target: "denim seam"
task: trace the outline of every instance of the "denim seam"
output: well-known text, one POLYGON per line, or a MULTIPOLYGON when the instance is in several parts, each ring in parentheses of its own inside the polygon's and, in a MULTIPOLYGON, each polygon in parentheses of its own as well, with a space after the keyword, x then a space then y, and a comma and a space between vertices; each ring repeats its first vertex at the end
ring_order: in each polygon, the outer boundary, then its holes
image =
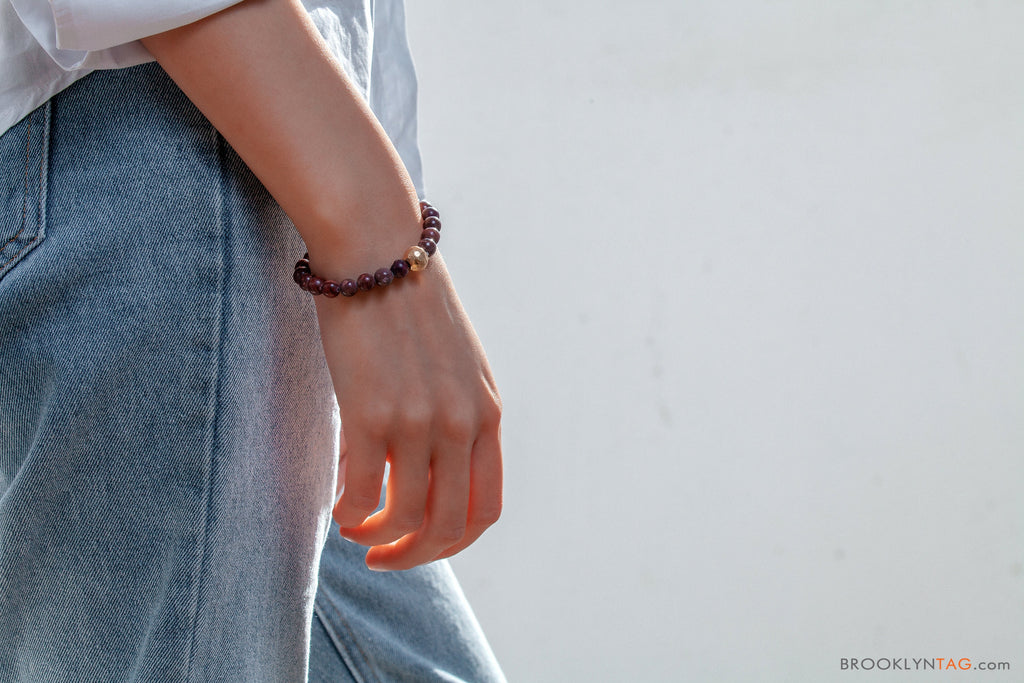
MULTIPOLYGON (((362 674, 353 666, 353 662, 348 652, 341 647, 335 634, 322 614, 322 611, 314 601, 314 607, 312 615, 313 620, 322 627, 339 656, 342 661, 341 664, 347 672, 356 683, 366 683, 362 674)), ((310 664, 306 676, 313 667, 312 649, 310 655, 310 664)), ((311 624, 311 631, 312 633, 313 624, 311 624)))
POLYGON ((220 262, 219 278, 215 289, 213 307, 217 315, 211 326, 215 336, 212 346, 214 350, 211 374, 211 388, 209 400, 205 462, 206 480, 203 492, 203 523, 197 545, 198 556, 194 570, 193 593, 191 615, 191 636, 187 655, 186 676, 188 680, 203 681, 203 677, 193 667, 196 661, 196 651, 199 645, 199 634, 200 606, 204 597, 206 569, 210 558, 207 549, 212 516, 215 456, 218 439, 218 417, 217 412, 222 390, 223 339, 226 322, 224 289, 227 281, 225 248, 227 241, 225 237, 226 223, 225 175, 224 140, 213 126, 209 125, 213 140, 213 149, 218 158, 218 164, 221 178, 217 221, 220 262))
MULTIPOLYGON (((48 150, 47 134, 49 129, 50 106, 48 102, 43 107, 43 132, 39 134, 40 140, 39 184, 37 192, 37 219, 38 229, 33 239, 26 243, 7 260, 0 265, 0 273, 20 257, 44 236, 43 223, 44 219, 43 206, 43 199, 45 191, 45 181, 44 172, 48 150)), ((27 120, 26 131, 24 182, 22 222, 18 231, 0 247, 0 252, 12 243, 17 241, 25 230, 28 222, 27 212, 30 190, 29 179, 32 145, 32 124, 34 115, 30 115, 27 120)))
POLYGON ((25 160, 23 177, 24 189, 22 195, 22 221, 19 229, 0 249, 5 248, 9 244, 17 240, 25 228, 27 221, 27 211, 29 188, 29 170, 32 135, 32 117, 30 116, 27 122, 25 150, 25 160))
POLYGON ((370 683, 364 675, 364 668, 369 669, 379 683, 382 679, 371 659, 359 644, 351 627, 344 618, 344 613, 340 606, 334 603, 327 592, 318 591, 317 598, 314 602, 314 610, 344 661, 358 683, 370 683), (336 620, 327 618, 320 614, 326 610, 321 604, 321 600, 327 601, 337 616, 336 620), (336 621, 343 625, 347 633, 347 641, 343 640, 333 627, 336 621), (361 658, 363 667, 357 666, 357 663, 346 644, 357 651, 361 658))
POLYGON ((45 105, 44 114, 44 131, 40 141, 40 152, 39 183, 37 197, 37 216, 38 228, 36 236, 30 244, 32 244, 42 238, 45 234, 45 207, 44 198, 46 197, 48 188, 47 179, 44 173, 44 168, 48 166, 50 118, 51 106, 49 102, 45 105))

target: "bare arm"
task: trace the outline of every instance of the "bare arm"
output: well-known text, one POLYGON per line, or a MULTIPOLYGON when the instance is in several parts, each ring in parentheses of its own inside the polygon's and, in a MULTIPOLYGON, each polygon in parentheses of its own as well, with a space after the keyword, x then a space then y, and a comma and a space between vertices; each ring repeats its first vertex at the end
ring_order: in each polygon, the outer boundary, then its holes
MULTIPOLYGON (((427 269, 405 279, 401 286, 347 300, 316 300, 324 348, 341 411, 348 448, 345 491, 333 514, 348 538, 372 546, 366 561, 374 569, 402 569, 453 554, 473 542, 501 513, 500 400, 482 348, 455 293, 442 259, 436 255, 427 269), (392 464, 385 510, 367 518, 377 504, 386 458, 392 464)), ((339 65, 333 60, 298 0, 247 0, 209 18, 142 41, 167 72, 226 138, 293 220, 309 248, 314 272, 338 280, 387 265, 418 239, 418 202, 411 180, 390 141, 339 65)))

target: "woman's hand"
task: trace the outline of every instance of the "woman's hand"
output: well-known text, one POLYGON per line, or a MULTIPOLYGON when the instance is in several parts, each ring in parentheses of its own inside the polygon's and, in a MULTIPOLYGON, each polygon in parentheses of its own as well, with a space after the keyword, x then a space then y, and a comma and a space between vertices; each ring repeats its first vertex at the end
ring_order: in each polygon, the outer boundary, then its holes
POLYGON ((483 349, 453 289, 442 259, 437 253, 426 270, 415 273, 381 291, 372 291, 346 300, 317 298, 317 308, 325 353, 338 398, 347 444, 345 488, 333 514, 346 538, 371 547, 366 562, 373 569, 404 569, 454 554, 472 543, 501 514, 502 472, 500 437, 500 400, 483 349), (378 505, 386 460, 391 463, 385 508, 368 518, 378 505))
MULTIPOLYGON (((376 569, 402 569, 454 554, 474 541, 499 516, 501 505, 500 403, 484 353, 451 284, 442 259, 435 255, 430 266, 385 289, 344 300, 317 300, 317 310, 327 361, 339 402, 348 446, 345 490, 334 512, 345 536, 372 547, 366 561, 376 569), (392 464, 384 511, 367 519, 378 504, 386 460, 392 464)), ((295 223, 310 252, 313 272, 337 280, 377 268, 400 255, 419 233, 417 199, 408 173, 379 123, 321 39, 299 0, 247 0, 187 26, 143 39, 144 44, 186 94, 219 130, 295 223)))

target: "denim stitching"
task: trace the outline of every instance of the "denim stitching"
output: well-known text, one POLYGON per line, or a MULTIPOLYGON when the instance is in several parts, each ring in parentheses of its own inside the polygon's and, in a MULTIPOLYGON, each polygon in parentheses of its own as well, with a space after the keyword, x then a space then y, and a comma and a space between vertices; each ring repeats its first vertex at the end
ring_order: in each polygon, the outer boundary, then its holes
POLYGON ((186 663, 186 678, 190 680, 203 681, 201 674, 193 668, 196 663, 196 652, 199 645, 199 621, 205 586, 206 567, 209 560, 206 546, 209 536, 213 503, 212 489, 214 485, 215 452, 218 445, 218 408, 221 392, 221 366, 224 356, 224 327, 226 323, 224 287, 226 283, 225 244, 225 211, 226 201, 224 195, 225 170, 223 140, 219 133, 210 125, 215 152, 219 157, 221 176, 221 204, 218 217, 221 259, 221 270, 215 293, 216 299, 217 320, 212 326, 216 331, 215 355, 211 374, 212 394, 209 409, 209 428, 206 458, 206 485, 203 492, 203 524, 197 545, 198 551, 191 619, 192 628, 186 663))
MULTIPOLYGON (((29 189, 28 185, 32 131, 32 117, 30 116, 27 122, 25 153, 24 180, 23 203, 22 222, 18 231, 6 242, 0 247, 0 251, 10 244, 18 239, 21 234, 24 230, 27 220, 27 200, 29 189)), ((14 259, 17 255, 0 266, 4 267, 14 259)))
MULTIPOLYGON (((359 670, 355 667, 350 655, 345 649, 340 642, 329 621, 324 618, 320 605, 315 600, 312 617, 312 621, 320 625, 342 660, 342 665, 356 683, 367 683, 359 670)), ((310 669, 312 669, 312 650, 310 653, 310 669)))
MULTIPOLYGON (((27 216, 28 196, 30 191, 29 184, 29 176, 31 157, 32 131, 32 124, 33 114, 27 118, 26 133, 23 203, 22 222, 18 231, 0 247, 0 252, 8 246, 19 239, 27 225, 27 216)), ((42 236, 37 232, 33 239, 26 243, 7 260, 0 265, 0 273, 36 243, 42 236)), ((37 193, 39 210, 38 217, 41 222, 42 212, 43 192, 42 187, 44 160, 41 157, 39 167, 39 189, 37 193)), ((49 105, 43 105, 47 107, 45 114, 48 124, 49 112, 49 105)))
POLYGON ((327 609, 320 604, 321 600, 331 603, 329 607, 338 615, 337 621, 343 625, 347 632, 348 638, 347 642, 343 642, 339 635, 335 631, 333 627, 335 620, 327 619, 326 615, 320 616, 320 620, 343 660, 358 683, 368 683, 362 674, 362 668, 356 666, 357 662, 347 647, 348 644, 357 651, 361 658, 361 663, 367 668, 372 669, 377 681, 381 680, 379 673, 370 658, 360 645, 351 627, 344 618, 344 613, 340 606, 336 604, 326 591, 318 591, 318 595, 314 603, 314 610, 319 614, 327 609))
POLYGON ((44 129, 46 135, 41 136, 39 144, 40 148, 39 179, 37 195, 37 224, 39 227, 35 238, 30 244, 41 238, 44 230, 44 209, 43 205, 45 192, 44 181, 44 167, 47 163, 50 119, 50 104, 46 103, 44 111, 44 129))

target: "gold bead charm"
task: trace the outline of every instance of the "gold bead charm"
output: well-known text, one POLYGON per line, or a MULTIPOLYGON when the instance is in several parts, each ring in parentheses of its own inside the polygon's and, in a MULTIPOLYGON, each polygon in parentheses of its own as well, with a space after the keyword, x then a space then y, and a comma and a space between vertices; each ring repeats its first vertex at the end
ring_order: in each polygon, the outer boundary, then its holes
POLYGON ((404 255, 404 259, 410 264, 410 270, 415 271, 423 270, 427 267, 429 260, 429 256, 425 250, 417 245, 415 245, 408 248, 404 255))

